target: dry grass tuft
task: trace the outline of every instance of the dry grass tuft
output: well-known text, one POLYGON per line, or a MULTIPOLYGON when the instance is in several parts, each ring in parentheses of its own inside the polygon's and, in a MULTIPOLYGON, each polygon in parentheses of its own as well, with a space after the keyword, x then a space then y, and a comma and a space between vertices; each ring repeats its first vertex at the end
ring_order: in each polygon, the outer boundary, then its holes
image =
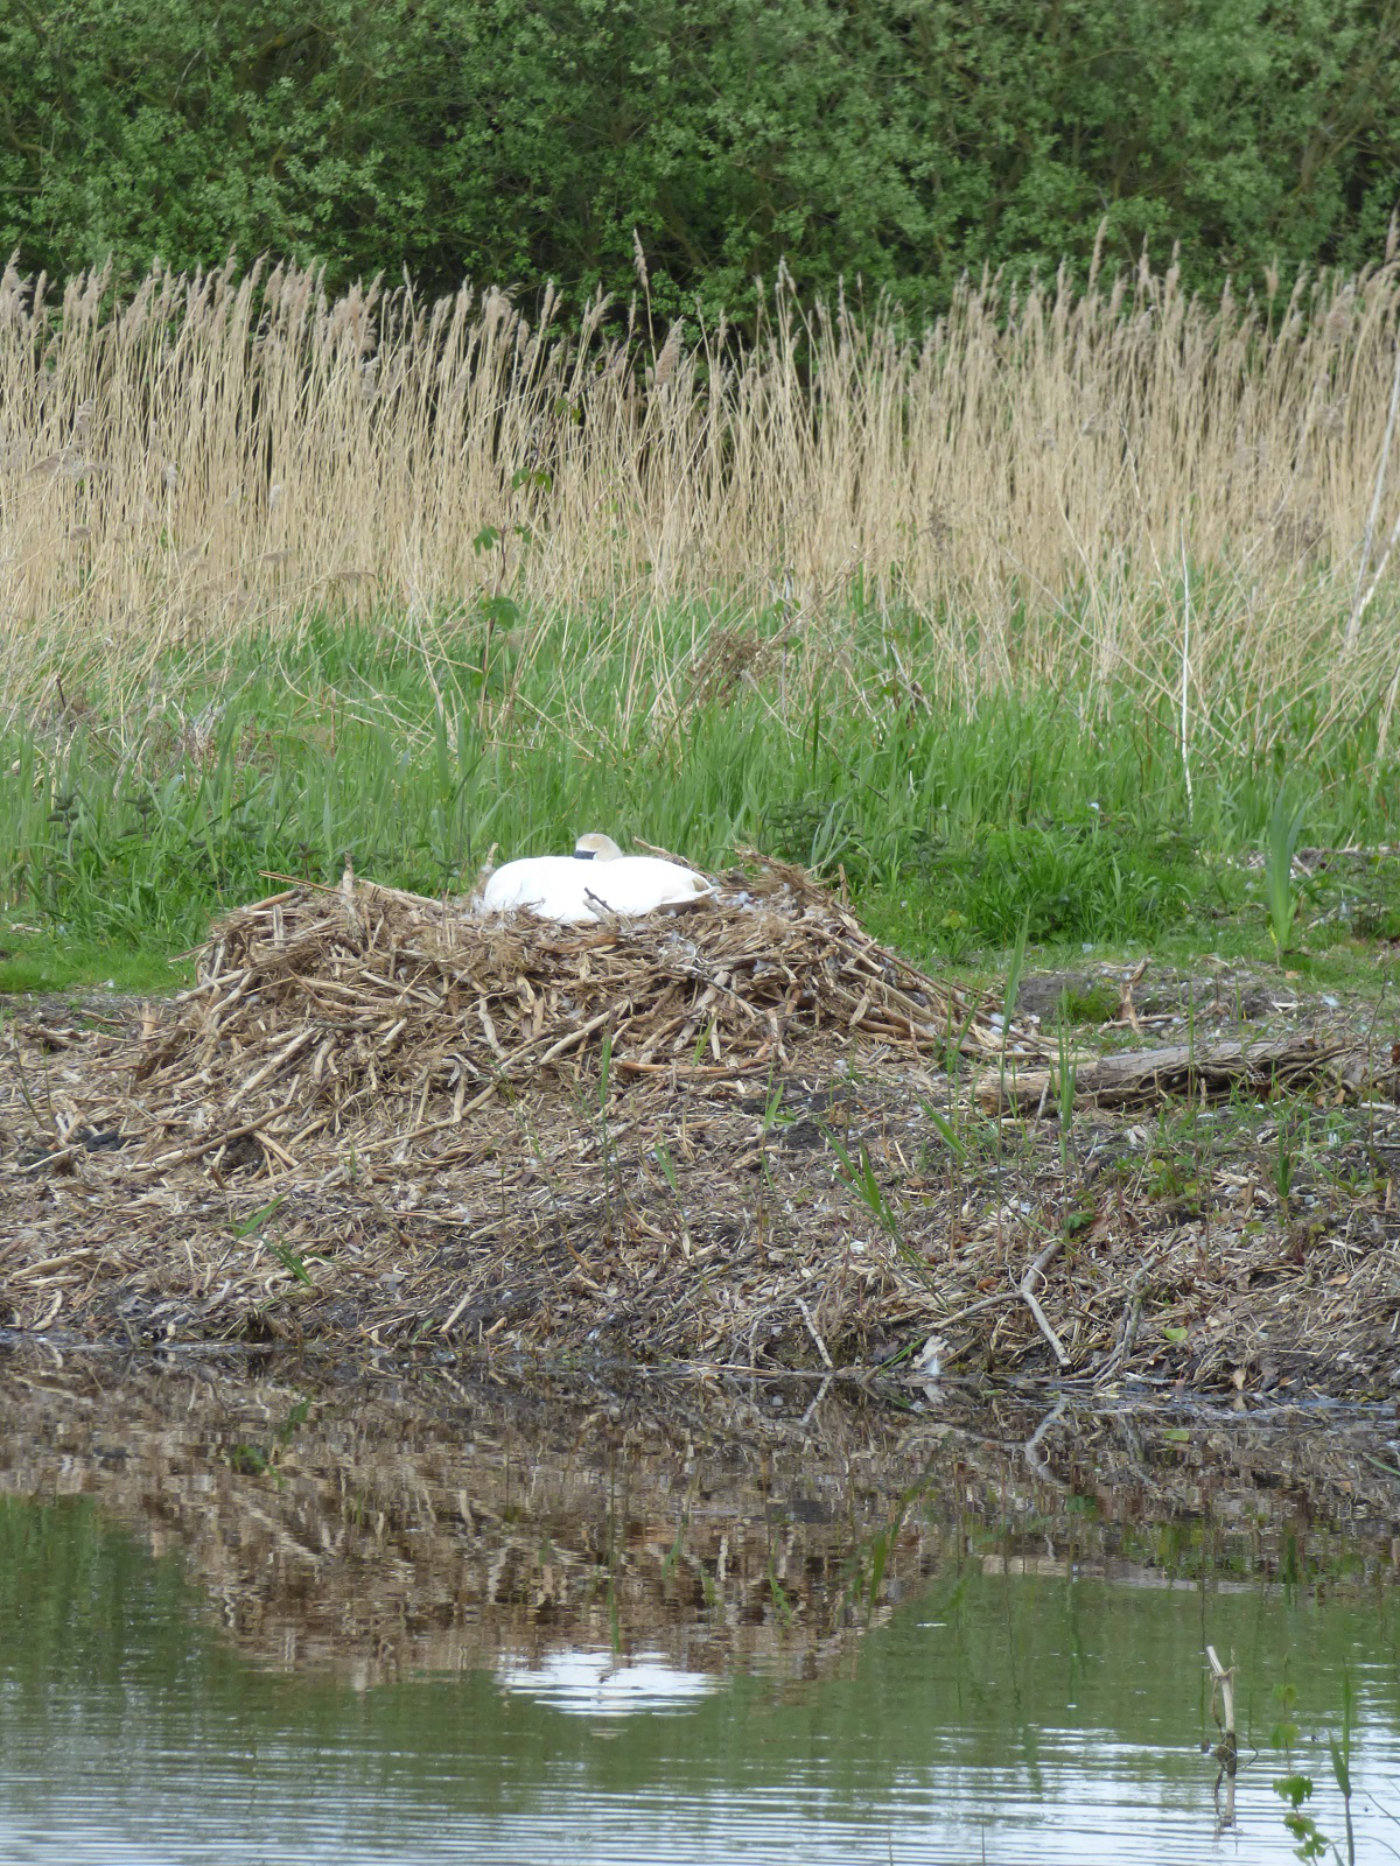
MULTIPOLYGON (((251 628, 292 631, 310 610, 405 612, 415 626, 507 589, 535 613, 610 609, 642 668, 659 644, 637 619, 678 600, 725 595, 741 607, 782 599, 795 621, 794 702, 832 661, 827 615, 841 610, 858 575, 867 594, 920 611, 948 678, 965 689, 1062 673, 1068 656, 1097 680, 1163 685, 1162 652, 1195 610, 1179 650, 1194 707, 1268 687, 1307 692, 1339 649, 1355 695, 1389 683, 1394 603, 1369 587, 1400 503, 1400 471, 1376 489, 1389 409, 1400 293, 1394 268, 1297 285, 1290 297, 1202 303, 1150 272, 1078 293, 1063 279, 1008 297, 996 280, 967 285, 934 327, 909 333, 886 308, 818 307, 806 321, 782 289, 740 351, 723 331, 669 331, 652 358, 639 336, 617 338, 600 302, 566 331, 549 299, 537 324, 495 289, 424 304, 408 289, 357 288, 330 300, 317 273, 283 267, 182 277, 155 270, 128 303, 113 305, 103 273, 71 282, 58 305, 10 268, 0 284, 0 631, 19 679, 39 637, 83 651, 97 639, 140 661, 171 641, 217 643, 251 628)), ((702 686, 724 670, 696 666, 702 686)))

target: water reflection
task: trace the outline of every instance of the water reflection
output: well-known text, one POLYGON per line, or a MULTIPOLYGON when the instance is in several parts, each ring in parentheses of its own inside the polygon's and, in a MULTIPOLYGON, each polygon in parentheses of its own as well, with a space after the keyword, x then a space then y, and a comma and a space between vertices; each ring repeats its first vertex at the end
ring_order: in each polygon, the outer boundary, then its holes
POLYGON ((938 1412, 909 1415, 812 1393, 474 1383, 454 1368, 355 1375, 273 1359, 260 1365, 134 1366, 26 1355, 0 1364, 0 1682, 0 1858, 37 1860, 899 1860, 1288 1859, 1275 1726, 1291 1718, 1318 1825, 1340 1837, 1344 1816, 1326 1744, 1353 1696, 1358 1857, 1387 1857, 1400 1807, 1400 1624, 1394 1610, 1400 1507, 1392 1422, 1373 1417, 1089 1414, 946 1394, 938 1412), (1236 1828, 1216 1837, 1207 1642, 1237 1666, 1241 1752, 1236 1828))
POLYGON ((540 1664, 505 1664, 498 1667, 495 1675, 502 1686, 563 1712, 593 1716, 611 1716, 682 1709, 715 1690, 721 1681, 715 1675, 679 1669, 657 1653, 641 1653, 624 1659, 606 1652, 568 1649, 553 1651, 540 1664))

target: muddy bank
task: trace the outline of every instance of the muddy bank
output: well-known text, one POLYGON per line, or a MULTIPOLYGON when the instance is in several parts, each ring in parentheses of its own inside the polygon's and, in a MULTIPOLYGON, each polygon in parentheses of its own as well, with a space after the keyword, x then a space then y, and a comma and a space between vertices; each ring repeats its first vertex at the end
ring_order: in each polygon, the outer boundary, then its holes
POLYGON ((276 1669, 330 1669, 369 1685, 412 1671, 480 1668, 575 1647, 660 1652, 692 1672, 759 1666, 796 1679, 830 1670, 901 1600, 970 1561, 992 1571, 1101 1574, 1125 1586, 1221 1585, 1220 1575, 1359 1586, 1394 1580, 1400 1539, 1400 1473, 1392 1450, 1393 1420, 1295 1411, 1052 1409, 1005 1397, 986 1405, 954 1391, 924 1417, 797 1384, 558 1381, 314 1362, 280 1351, 220 1360, 53 1353, 32 1348, 0 1354, 0 1397, 8 1424, 0 1450, 0 1492, 27 1502, 92 1501, 159 1554, 176 1553, 243 1655, 276 1669))
POLYGON ((1 1322, 17 1330, 139 1345, 175 1340, 309 1342, 612 1362, 630 1360, 919 1379, 935 1370, 1047 1376, 1102 1388, 1129 1378, 1233 1391, 1391 1396, 1400 1377, 1399 1116, 1388 1037, 1366 1018, 1219 972, 1188 1012, 1140 1010, 1142 979, 1118 981, 1096 1052, 1168 1042, 1176 1063, 1107 1105, 1061 1092, 1055 1046, 1032 1023, 1005 1034, 991 1005, 917 971, 872 942, 832 897, 772 865, 687 914, 574 929, 472 922, 441 904, 366 886, 289 892, 235 915, 211 937, 196 989, 117 1030, 49 1013, 8 1023, 0 1052, 0 1182, 5 1202, 1 1322))

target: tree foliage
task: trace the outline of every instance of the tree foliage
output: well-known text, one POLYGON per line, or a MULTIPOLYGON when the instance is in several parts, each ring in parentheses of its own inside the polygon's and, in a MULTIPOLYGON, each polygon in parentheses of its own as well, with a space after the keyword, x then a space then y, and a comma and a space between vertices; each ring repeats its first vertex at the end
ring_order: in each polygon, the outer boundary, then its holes
POLYGON ((465 276, 532 287, 551 276, 570 290, 632 290, 635 228, 662 310, 692 298, 733 306, 784 257, 803 288, 830 289, 842 275, 925 306, 942 303, 965 267, 1087 264, 1104 216, 1109 259, 1134 261, 1145 238, 1158 261, 1180 240, 1187 280, 1210 288, 1229 270, 1255 279, 1269 263, 1355 266, 1380 255, 1400 184, 1400 0, 595 0, 161 0, 14 0, 0 15, 0 245, 60 276, 113 255, 122 274, 144 271, 153 255, 180 269, 260 252, 326 262, 333 282, 403 266, 427 289, 453 288, 465 276))

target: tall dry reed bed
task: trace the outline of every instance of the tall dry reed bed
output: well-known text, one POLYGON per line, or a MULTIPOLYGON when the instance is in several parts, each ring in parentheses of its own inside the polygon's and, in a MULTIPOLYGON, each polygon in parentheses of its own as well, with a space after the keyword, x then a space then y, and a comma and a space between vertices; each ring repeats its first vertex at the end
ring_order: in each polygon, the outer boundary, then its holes
POLYGON ((610 614, 619 629, 688 598, 759 606, 781 594, 817 680, 852 590, 921 617, 930 670, 965 693, 1077 671, 1093 685, 1136 681, 1206 712, 1256 694, 1315 690, 1350 711, 1394 704, 1393 598, 1378 571, 1400 502, 1400 464, 1376 496, 1392 404, 1400 278, 1393 262, 1365 274, 1207 306, 1149 271, 1077 292, 1063 278, 1016 296, 992 280, 966 286, 934 327, 911 333, 888 307, 821 306, 804 315, 784 280, 740 343, 728 329, 651 331, 644 304, 621 326, 601 302, 567 326, 552 295, 529 316, 497 289, 423 304, 408 286, 326 296, 317 273, 284 267, 186 277, 155 269, 130 299, 116 302, 103 273, 72 280, 59 299, 9 268, 0 287, 0 625, 13 691, 37 655, 109 641, 138 663, 168 644, 287 629, 327 607, 457 616, 506 592, 529 614, 610 614))

